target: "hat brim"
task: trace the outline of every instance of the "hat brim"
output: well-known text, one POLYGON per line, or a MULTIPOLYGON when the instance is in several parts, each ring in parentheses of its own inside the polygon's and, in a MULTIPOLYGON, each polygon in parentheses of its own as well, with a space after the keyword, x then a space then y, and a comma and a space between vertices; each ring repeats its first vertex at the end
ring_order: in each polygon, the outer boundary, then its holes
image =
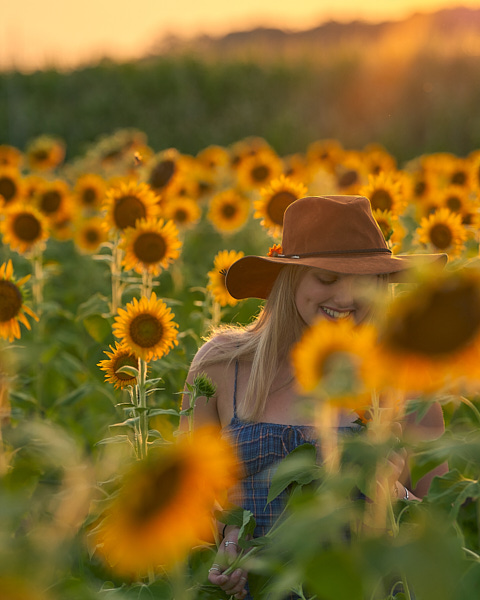
POLYGON ((423 254, 391 256, 382 254, 374 255, 359 254, 357 255, 340 255, 328 257, 303 257, 299 259, 274 257, 245 256, 233 263, 227 273, 225 282, 227 290, 235 299, 256 298, 266 299, 267 298, 280 271, 286 265, 300 265, 319 268, 338 273, 359 275, 366 274, 389 275, 389 282, 402 282, 415 281, 414 273, 420 268, 433 264, 443 269, 449 257, 445 254, 423 254))

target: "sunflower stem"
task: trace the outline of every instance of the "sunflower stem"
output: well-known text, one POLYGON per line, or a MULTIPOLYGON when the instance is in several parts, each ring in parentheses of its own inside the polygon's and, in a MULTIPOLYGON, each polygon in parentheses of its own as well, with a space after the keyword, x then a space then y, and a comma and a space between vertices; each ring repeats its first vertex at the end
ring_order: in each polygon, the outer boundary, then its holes
POLYGON ((122 285, 121 281, 123 252, 119 247, 119 236, 117 234, 112 247, 111 277, 112 289, 111 314, 116 314, 122 302, 122 285))
POLYGON ((146 298, 149 299, 151 295, 152 289, 152 285, 153 279, 152 274, 147 271, 148 270, 143 270, 142 273, 142 281, 141 296, 146 298))
POLYGON ((138 406, 142 409, 140 413, 140 458, 142 459, 146 458, 147 454, 148 423, 148 419, 146 399, 146 376, 147 364, 145 360, 139 358, 138 395, 138 406))
POLYGON ((44 281, 43 266, 43 254, 40 249, 33 254, 32 261, 33 272, 32 287, 32 291, 34 306, 34 310, 38 317, 40 317, 41 311, 41 306, 43 302, 43 285, 44 281))

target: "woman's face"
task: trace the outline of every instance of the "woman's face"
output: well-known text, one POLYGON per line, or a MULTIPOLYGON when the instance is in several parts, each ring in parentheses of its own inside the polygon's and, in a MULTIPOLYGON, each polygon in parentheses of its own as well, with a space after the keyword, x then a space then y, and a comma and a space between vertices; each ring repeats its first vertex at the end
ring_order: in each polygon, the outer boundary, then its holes
POLYGON ((322 318, 332 321, 338 321, 345 318, 352 317, 357 324, 365 320, 372 308, 373 296, 378 287, 379 279, 377 275, 347 275, 316 268, 310 268, 303 276, 299 283, 295 296, 295 303, 300 315, 307 325, 311 325, 313 321, 322 318))

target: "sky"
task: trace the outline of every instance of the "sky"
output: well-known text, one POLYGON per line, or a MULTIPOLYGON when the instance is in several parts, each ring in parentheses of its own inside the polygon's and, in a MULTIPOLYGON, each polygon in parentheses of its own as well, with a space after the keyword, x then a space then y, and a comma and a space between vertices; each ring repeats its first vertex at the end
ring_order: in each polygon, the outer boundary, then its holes
POLYGON ((374 22, 402 19, 416 12, 432 12, 437 9, 458 6, 480 7, 480 0, 346 0, 243 0, 238 1, 210 0, 4 0, 0 9, 0 69, 11 68, 30 70, 50 66, 71 68, 107 56, 114 59, 129 59, 144 55, 164 36, 192 37, 203 33, 215 36, 259 26, 270 26, 293 30, 309 29, 331 19, 346 22, 357 19, 374 22))

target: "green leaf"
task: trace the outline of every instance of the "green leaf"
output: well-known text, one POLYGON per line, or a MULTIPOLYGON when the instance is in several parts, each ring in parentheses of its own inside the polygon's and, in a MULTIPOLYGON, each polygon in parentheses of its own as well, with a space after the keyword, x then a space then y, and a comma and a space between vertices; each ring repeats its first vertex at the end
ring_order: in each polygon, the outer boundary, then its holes
POLYGON ((115 444, 123 443, 127 442, 130 443, 130 441, 127 435, 120 434, 122 435, 118 435, 105 438, 97 442, 96 441, 96 445, 115 444))
POLYGON ((91 315, 82 320, 85 328, 91 337, 96 341, 100 343, 104 341, 109 335, 110 337, 112 331, 110 323, 103 317, 100 315, 91 315))
POLYGON ((363 578, 359 561, 355 561, 351 553, 346 549, 336 549, 326 550, 315 556, 306 569, 306 586, 309 591, 313 591, 317 596, 323 600, 364 600, 363 587, 363 578))
POLYGON ((463 476, 456 468, 441 477, 435 477, 432 481, 427 497, 428 501, 442 506, 450 510, 450 515, 454 518, 456 518, 461 507, 467 499, 476 500, 480 499, 480 484, 477 480, 469 479, 463 476))
POLYGON ((149 412, 149 417, 151 417, 159 415, 170 415, 179 416, 181 415, 183 411, 181 412, 175 409, 163 409, 157 408, 155 409, 150 409, 149 412))
POLYGON ((123 373, 131 376, 132 377, 138 377, 139 373, 138 369, 129 365, 125 365, 116 370, 116 373, 123 373))
POLYGON ((319 478, 321 472, 316 462, 316 449, 314 445, 310 444, 302 444, 296 448, 280 462, 272 479, 267 499, 267 503, 272 501, 290 485, 293 483, 300 485, 306 485, 319 478))

